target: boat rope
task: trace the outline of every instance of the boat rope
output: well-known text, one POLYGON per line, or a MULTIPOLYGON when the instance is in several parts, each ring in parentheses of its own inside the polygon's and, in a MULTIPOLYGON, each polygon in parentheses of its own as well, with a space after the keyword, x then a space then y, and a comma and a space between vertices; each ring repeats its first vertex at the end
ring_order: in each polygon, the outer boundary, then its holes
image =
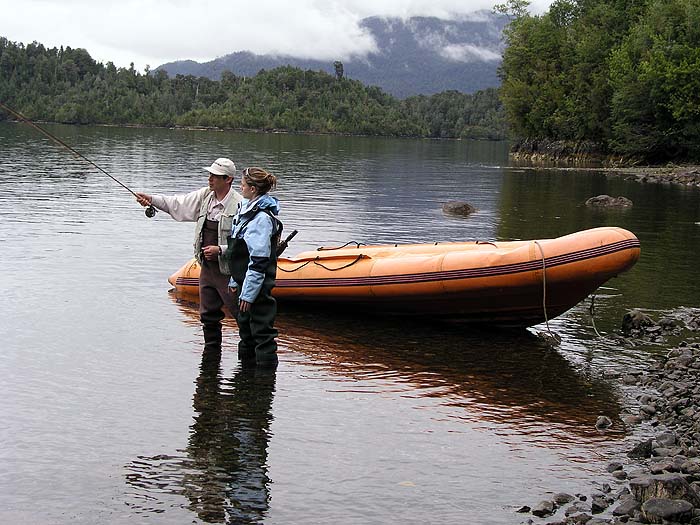
POLYGON ((291 273, 296 271, 302 268, 311 263, 314 263, 314 265, 319 266, 329 271, 336 271, 344 269, 349 267, 355 264, 365 257, 363 254, 359 254, 353 261, 337 268, 331 268, 326 266, 318 261, 321 257, 316 257, 315 259, 309 260, 303 263, 294 269, 288 270, 278 266, 278 269, 282 271, 287 273, 291 273))
POLYGON ((540 251, 542 259, 542 281, 543 285, 542 302, 543 310, 547 331, 547 332, 553 341, 560 342, 560 338, 555 334, 551 330, 549 325, 547 312, 546 301, 546 260, 544 252, 542 247, 538 241, 533 241, 538 247, 540 251))
POLYGON ((595 305, 594 304, 595 298, 595 294, 591 294, 591 301, 589 307, 589 311, 591 318, 592 325, 595 332, 598 337, 600 338, 604 337, 598 331, 595 323, 594 312, 595 305))
POLYGON ((288 270, 283 268, 278 264, 277 268, 282 271, 286 273, 291 273, 296 271, 304 267, 314 261, 312 260, 308 260, 297 267, 293 269, 288 270))
MULTIPOLYGON (((42 127, 32 121, 19 112, 9 107, 0 101, 0 107, 19 120, 27 124, 41 133, 57 144, 65 148, 81 159, 85 161, 110 178, 129 192, 135 197, 137 197, 136 193, 120 181, 94 162, 77 151, 72 147, 42 127)), ((144 211, 149 218, 155 216, 156 209, 151 205, 144 211)))
POLYGON ((317 248, 317 251, 329 251, 341 249, 346 247, 349 245, 353 244, 358 248, 361 246, 367 246, 365 245, 367 244, 354 241, 349 241, 343 245, 336 247, 321 247, 317 248))
POLYGON ((314 264, 323 268, 330 271, 336 271, 344 269, 353 265, 360 261, 361 259, 365 257, 363 254, 359 254, 356 258, 356 259, 349 263, 343 266, 336 268, 330 268, 314 260, 314 264))
POLYGON ((498 247, 497 246, 494 242, 488 241, 484 241, 479 240, 475 241, 476 246, 477 245, 484 245, 488 244, 489 245, 493 245, 494 247, 498 247))
POLYGON ((543 290, 542 299, 543 311, 547 329, 547 330, 551 335, 551 331, 548 322, 547 310, 546 305, 546 261, 543 249, 538 241, 533 241, 535 245, 537 245, 540 251, 542 259, 542 276, 543 290))

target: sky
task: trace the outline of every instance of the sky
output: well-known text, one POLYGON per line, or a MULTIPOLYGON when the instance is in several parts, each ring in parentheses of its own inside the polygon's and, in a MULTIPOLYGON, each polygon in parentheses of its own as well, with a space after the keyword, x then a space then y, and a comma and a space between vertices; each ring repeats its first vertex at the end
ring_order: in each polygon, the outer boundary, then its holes
MULTIPOLYGON (((64 46, 86 49, 95 60, 105 63, 111 61, 118 67, 128 67, 133 62, 137 70, 142 71, 148 65, 152 69, 164 63, 187 59, 204 62, 238 51, 249 51, 259 54, 281 54, 325 60, 346 60, 350 57, 362 56, 375 49, 375 42, 358 24, 363 18, 374 16, 409 18, 413 16, 433 16, 445 19, 469 18, 476 11, 490 8, 504 0, 261 0, 253 1, 219 0, 0 0, 0 36, 25 45, 35 41, 50 48, 64 46)), ((530 12, 541 13, 547 10, 551 0, 531 0, 530 12)))

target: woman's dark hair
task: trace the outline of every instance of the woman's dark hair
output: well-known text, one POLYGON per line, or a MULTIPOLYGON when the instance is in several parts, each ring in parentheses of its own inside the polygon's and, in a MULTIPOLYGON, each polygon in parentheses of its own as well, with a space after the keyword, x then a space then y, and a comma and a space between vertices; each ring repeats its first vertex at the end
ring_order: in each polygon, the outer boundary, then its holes
POLYGON ((258 195, 262 195, 267 193, 275 188, 277 179, 275 176, 263 169, 258 167, 251 167, 243 170, 242 175, 248 185, 256 188, 258 195))

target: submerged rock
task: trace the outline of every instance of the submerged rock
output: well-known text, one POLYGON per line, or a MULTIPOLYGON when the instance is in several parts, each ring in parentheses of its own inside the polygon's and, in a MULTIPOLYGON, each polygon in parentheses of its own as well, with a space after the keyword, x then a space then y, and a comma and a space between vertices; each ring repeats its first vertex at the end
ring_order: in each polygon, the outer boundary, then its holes
POLYGON ((590 207, 611 208, 624 208, 631 207, 633 204, 631 200, 623 196, 613 197, 604 194, 589 198, 585 201, 585 205, 590 207))
POLYGON ((538 503, 532 510, 532 514, 538 517, 544 517, 551 516, 554 512, 556 508, 554 503, 551 501, 545 500, 538 503))
POLYGON ((635 331, 642 331, 647 328, 655 326, 656 324, 649 316, 637 309, 634 309, 624 314, 622 321, 622 333, 629 334, 635 331))
POLYGON ((594 515, 602 512, 609 507, 609 503, 604 497, 598 496, 593 496, 591 504, 591 511, 594 515))
POLYGON ((454 215, 467 216, 477 211, 475 207, 468 203, 461 201, 450 201, 443 204, 442 211, 447 214, 454 215))
POLYGON ((574 500, 575 498, 571 495, 567 493, 558 493, 554 496, 553 500, 556 504, 561 505, 568 503, 574 500))
POLYGON ((613 424, 612 420, 608 417, 602 415, 597 418, 595 425, 595 428, 599 430, 610 428, 613 424))
POLYGON ((637 444, 627 453, 628 457, 637 459, 650 458, 652 454, 652 440, 650 439, 637 444))

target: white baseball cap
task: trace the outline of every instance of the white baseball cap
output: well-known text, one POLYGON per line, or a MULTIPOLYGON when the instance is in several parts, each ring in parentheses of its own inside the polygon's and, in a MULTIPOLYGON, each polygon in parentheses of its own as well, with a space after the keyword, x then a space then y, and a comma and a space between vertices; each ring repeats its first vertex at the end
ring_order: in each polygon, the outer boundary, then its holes
POLYGON ((234 176, 236 172, 236 167, 234 163, 230 159, 226 158, 219 158, 213 162, 211 166, 202 168, 214 175, 221 176, 235 177, 234 176))

